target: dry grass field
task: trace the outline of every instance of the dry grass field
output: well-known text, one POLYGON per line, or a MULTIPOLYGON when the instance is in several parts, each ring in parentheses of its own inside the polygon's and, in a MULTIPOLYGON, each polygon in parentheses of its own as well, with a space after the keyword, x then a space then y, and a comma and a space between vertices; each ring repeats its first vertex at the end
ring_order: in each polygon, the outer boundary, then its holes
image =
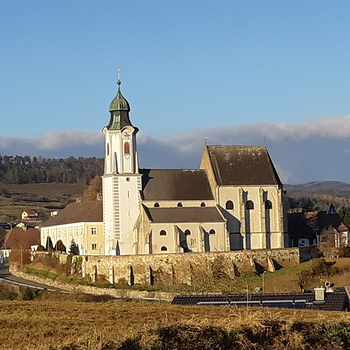
POLYGON ((33 349, 88 350, 127 349, 131 350, 154 349, 293 349, 348 349, 350 345, 350 314, 346 313, 277 309, 253 309, 230 307, 203 307, 177 306, 159 302, 110 300, 97 302, 97 297, 90 296, 46 293, 41 300, 21 301, 0 301, 0 349, 33 349))
MULTIPOLYGON (((231 306, 209 307, 168 305, 168 303, 118 300, 100 296, 69 294, 58 294, 46 292, 33 300, 0 301, 0 320, 1 326, 0 349, 102 350, 142 350, 151 349, 155 350, 216 349, 228 350, 269 349, 273 350, 286 349, 295 350, 350 349, 350 314, 346 312, 329 312, 323 311, 235 307, 231 306)), ((308 286, 320 285, 325 279, 330 280, 337 286, 350 285, 349 258, 334 259, 330 265, 321 259, 266 274, 265 282, 266 292, 283 292, 292 291, 298 288, 298 276, 305 271, 315 271, 308 279, 308 286)), ((216 283, 227 291, 232 291, 240 288, 243 293, 248 283, 252 287, 262 284, 261 276, 248 276, 231 280, 228 286, 225 281, 217 280, 216 283)), ((46 271, 45 265, 33 265, 46 271)), ((189 292, 186 288, 182 292, 189 292)))

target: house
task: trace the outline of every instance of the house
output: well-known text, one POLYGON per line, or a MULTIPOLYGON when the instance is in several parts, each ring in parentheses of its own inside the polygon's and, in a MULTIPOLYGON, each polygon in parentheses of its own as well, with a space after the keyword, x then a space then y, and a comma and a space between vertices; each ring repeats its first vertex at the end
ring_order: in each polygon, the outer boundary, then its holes
POLYGON ((67 253, 73 240, 78 247, 79 253, 83 255, 94 255, 103 254, 103 228, 102 201, 88 201, 86 202, 81 202, 71 203, 55 216, 50 217, 50 219, 40 225, 41 239, 41 245, 47 247, 51 244, 53 249, 59 249, 57 242, 61 241, 66 248, 67 253), (51 243, 47 243, 50 239, 51 243))
POLYGON ((40 232, 38 229, 32 228, 25 230, 21 228, 14 228, 5 233, 0 231, 0 261, 6 261, 9 257, 11 250, 31 250, 39 245, 40 245, 40 232))
POLYGON ((43 246, 50 237, 54 246, 61 239, 66 246, 73 238, 78 245, 82 254, 94 254, 117 255, 225 251, 247 249, 281 248, 287 246, 288 240, 286 214, 283 187, 266 148, 261 146, 204 146, 200 169, 140 169, 137 148, 137 138, 138 128, 133 125, 129 116, 130 104, 122 95, 118 79, 118 90, 109 107, 109 123, 103 129, 105 140, 104 175, 102 177, 102 203, 95 205, 103 205, 103 216, 91 223, 90 213, 89 209, 79 210, 80 215, 74 214, 80 205, 89 205, 82 203, 67 206, 61 213, 41 225, 42 242, 43 246), (101 241, 87 241, 91 235, 87 227, 97 227, 103 222, 103 232, 101 241), (91 244, 98 244, 97 249, 91 250, 91 244))
POLYGON ((288 230, 292 246, 305 246, 313 244, 318 244, 326 241, 330 247, 336 247, 334 248, 344 247, 349 245, 349 228, 344 223, 342 219, 332 204, 331 204, 328 210, 324 211, 300 213, 294 213, 288 214, 288 230))
POLYGON ((36 246, 40 244, 40 230, 33 228, 26 229, 18 228, 14 228, 7 232, 1 241, 1 249, 31 249, 32 246, 36 246))
POLYGON ((29 221, 34 220, 32 221, 40 219, 39 218, 39 214, 38 211, 34 210, 24 210, 21 215, 21 219, 29 221))

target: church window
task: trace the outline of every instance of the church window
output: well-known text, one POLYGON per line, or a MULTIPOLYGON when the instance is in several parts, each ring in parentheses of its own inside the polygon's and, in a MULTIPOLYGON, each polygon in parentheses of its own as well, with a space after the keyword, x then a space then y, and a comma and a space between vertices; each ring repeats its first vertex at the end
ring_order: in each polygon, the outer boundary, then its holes
POLYGON ((167 235, 166 231, 165 230, 161 230, 160 233, 160 235, 167 235))
POLYGON ((110 150, 109 143, 107 143, 107 152, 106 150, 107 156, 109 156, 110 150))
POLYGON ((177 207, 183 207, 182 203, 180 201, 177 205, 177 207))
POLYGON ((96 243, 92 243, 92 250, 97 250, 97 244, 96 243))
POLYGON ((127 155, 131 154, 130 153, 130 144, 129 142, 125 142, 124 145, 124 153, 127 155))
POLYGON ((234 205, 232 201, 230 200, 226 202, 226 209, 229 210, 233 210, 234 209, 234 205))
POLYGON ((91 230, 91 234, 93 235, 97 235, 97 228, 96 227, 92 227, 91 230))
POLYGON ((126 180, 126 182, 130 182, 130 177, 127 177, 126 180))
POLYGON ((272 202, 268 200, 265 202, 265 209, 272 209, 272 202))
POLYGON ((200 206, 202 207, 206 207, 206 205, 203 201, 200 206))
POLYGON ((155 207, 160 207, 159 203, 155 203, 154 206, 155 207))
POLYGON ((191 231, 187 229, 184 231, 185 236, 186 235, 191 235, 191 231))
POLYGON ((254 202, 250 200, 249 199, 246 203, 246 208, 247 210, 251 210, 254 209, 254 202))
POLYGON ((209 234, 214 235, 212 234, 216 234, 216 231, 213 229, 212 228, 209 232, 209 234))
POLYGON ((167 251, 167 247, 166 246, 162 246, 161 249, 161 251, 167 251))

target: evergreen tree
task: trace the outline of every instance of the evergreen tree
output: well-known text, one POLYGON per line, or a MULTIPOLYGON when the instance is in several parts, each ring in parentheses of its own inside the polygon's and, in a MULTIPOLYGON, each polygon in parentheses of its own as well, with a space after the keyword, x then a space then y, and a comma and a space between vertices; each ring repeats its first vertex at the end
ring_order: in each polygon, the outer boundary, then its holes
POLYGON ((52 238, 48 236, 47 238, 46 245, 46 250, 48 251, 52 251, 53 249, 53 244, 51 239, 52 238))
POLYGON ((64 252, 65 254, 66 250, 66 246, 63 244, 62 240, 58 240, 56 244, 55 249, 56 251, 60 251, 61 253, 64 252))
POLYGON ((69 250, 69 254, 72 255, 79 255, 79 248, 77 244, 76 244, 74 240, 72 240, 71 243, 69 250))

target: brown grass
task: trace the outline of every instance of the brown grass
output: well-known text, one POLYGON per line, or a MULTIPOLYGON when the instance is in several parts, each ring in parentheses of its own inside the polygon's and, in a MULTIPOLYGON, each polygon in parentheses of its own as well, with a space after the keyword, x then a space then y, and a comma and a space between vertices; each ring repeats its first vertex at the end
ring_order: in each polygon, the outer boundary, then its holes
POLYGON ((218 347, 210 347, 216 342, 223 342, 234 339, 239 335, 241 346, 231 349, 249 349, 254 339, 266 339, 265 335, 276 336, 275 349, 277 340, 282 344, 284 338, 289 344, 288 349, 302 349, 301 345, 304 341, 303 331, 295 333, 291 327, 298 324, 305 328, 305 323, 312 322, 311 329, 325 324, 329 329, 340 322, 350 325, 350 317, 349 313, 272 309, 251 309, 231 307, 203 307, 177 306, 159 302, 146 302, 113 300, 105 302, 89 302, 89 297, 60 294, 45 300, 23 301, 0 301, 0 349, 7 349, 106 349, 144 349, 148 348, 171 349, 227 349, 222 345, 218 347), (194 342, 200 347, 194 347, 194 342))

